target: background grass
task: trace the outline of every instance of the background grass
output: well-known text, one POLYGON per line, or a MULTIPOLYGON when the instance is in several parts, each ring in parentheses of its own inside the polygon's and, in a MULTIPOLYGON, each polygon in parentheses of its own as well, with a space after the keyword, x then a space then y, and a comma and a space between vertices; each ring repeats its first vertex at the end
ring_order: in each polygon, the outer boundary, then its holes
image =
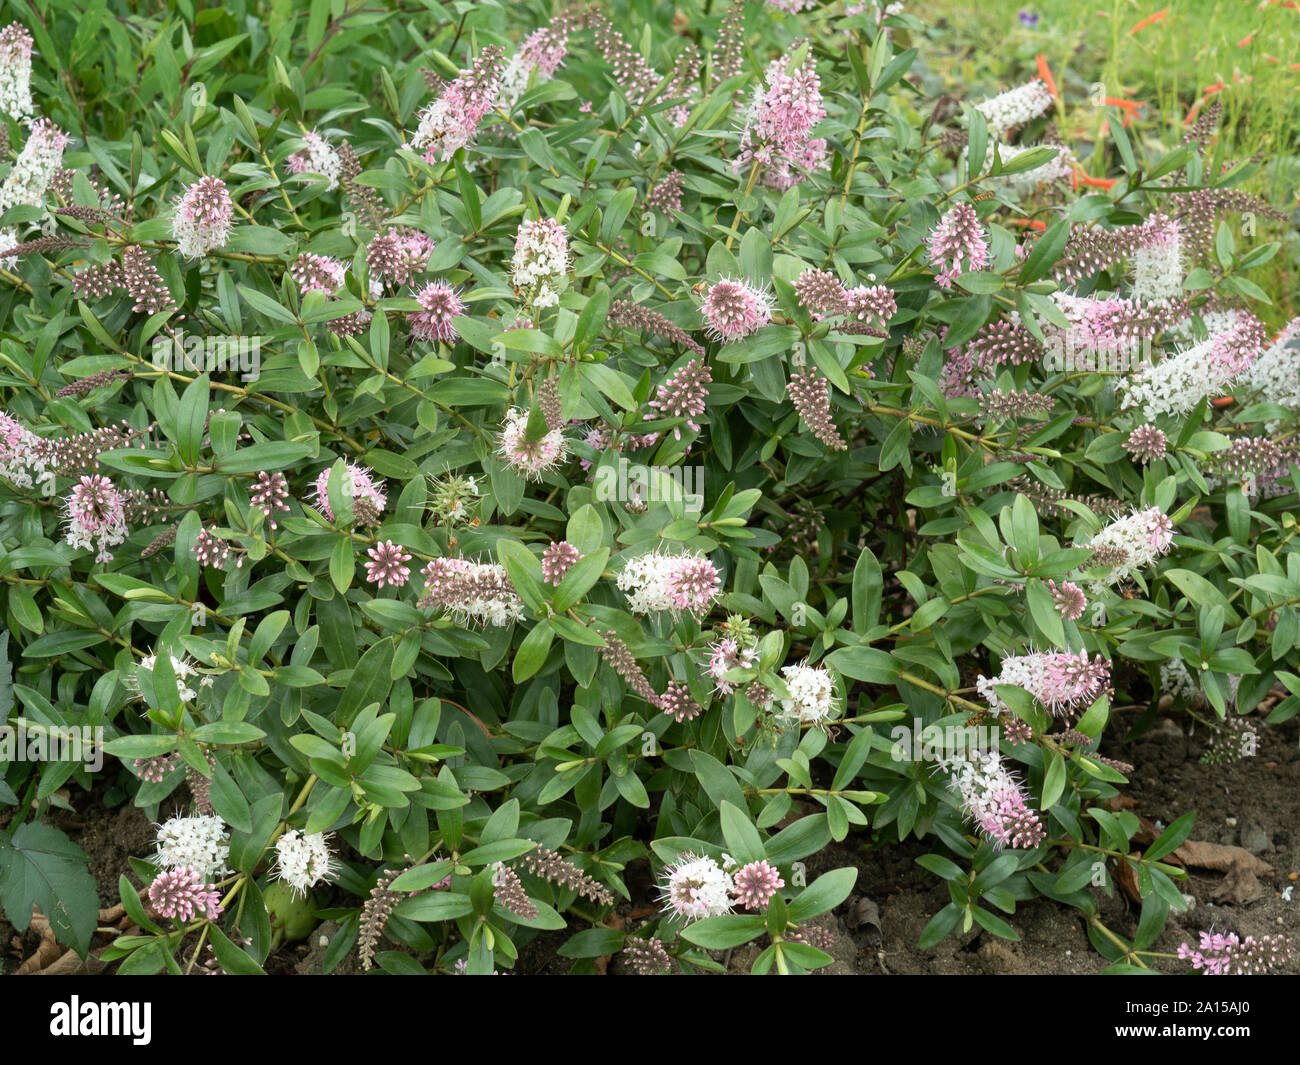
POLYGON ((1044 55, 1062 95, 1057 124, 1091 176, 1105 177, 1112 158, 1101 99, 1109 97, 1141 104, 1128 133, 1154 156, 1182 140, 1188 119, 1217 99, 1224 111, 1215 150, 1219 161, 1228 164, 1257 155, 1261 169, 1242 186, 1292 214, 1291 223, 1259 220, 1256 234, 1241 234, 1249 240, 1283 240, 1285 250, 1256 278, 1275 295, 1275 320, 1282 323, 1296 313, 1296 264, 1300 259, 1297 225, 1300 183, 1300 8, 1275 0, 1184 0, 1163 5, 1153 0, 936 0, 926 6, 932 37, 922 54, 928 62, 929 87, 975 101, 1026 81, 1038 73, 1037 56, 1044 55), (1024 25, 1019 13, 1038 16, 1035 25, 1024 25))

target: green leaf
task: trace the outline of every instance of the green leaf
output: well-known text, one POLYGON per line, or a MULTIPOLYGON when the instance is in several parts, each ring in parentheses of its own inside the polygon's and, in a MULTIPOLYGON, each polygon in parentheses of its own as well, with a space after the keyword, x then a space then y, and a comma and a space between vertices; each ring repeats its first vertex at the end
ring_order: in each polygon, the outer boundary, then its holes
POLYGON ((791 921, 801 923, 828 911, 839 905, 848 898, 856 882, 857 870, 853 868, 841 868, 823 874, 788 905, 788 916, 791 921))
POLYGON ((34 904, 47 918, 58 941, 74 949, 81 958, 87 957, 91 939, 97 926, 99 904, 95 882, 87 870, 88 855, 59 830, 39 822, 25 822, 7 839, 0 834, 0 901, 11 924, 21 933, 29 927, 34 904))
POLYGON ((233 975, 266 975, 263 969, 242 949, 236 946, 214 922, 208 925, 210 940, 218 962, 227 973, 233 975))
POLYGON ((1045 776, 1041 806, 1042 810, 1047 810, 1054 806, 1063 793, 1066 781, 1066 769, 1064 760, 1059 752, 1053 752, 1045 776))
POLYGON ((742 866, 764 858, 762 838, 747 814, 728 801, 723 801, 719 809, 723 836, 732 857, 742 866))
POLYGON ((512 675, 515 682, 520 683, 532 676, 541 668, 545 661, 554 637, 554 630, 547 620, 542 619, 526 636, 515 655, 512 665, 512 675))
POLYGON ((1146 861, 1157 861, 1178 848, 1187 839, 1193 826, 1196 815, 1195 811, 1189 811, 1179 817, 1167 827, 1157 840, 1151 844, 1143 856, 1146 861))
POLYGON ((336 722, 347 727, 362 708, 373 703, 384 704, 393 683, 390 672, 396 645, 393 639, 387 638, 376 642, 362 655, 343 693, 333 717, 336 722))
POLYGON ((591 958, 612 955, 621 950, 625 939, 625 933, 616 929, 598 927, 584 930, 573 936, 557 949, 560 956, 570 958, 591 958))
POLYGON ((682 932, 682 937, 689 942, 709 950, 726 950, 747 943, 767 930, 764 916, 755 915, 729 914, 705 919, 689 924, 682 932))

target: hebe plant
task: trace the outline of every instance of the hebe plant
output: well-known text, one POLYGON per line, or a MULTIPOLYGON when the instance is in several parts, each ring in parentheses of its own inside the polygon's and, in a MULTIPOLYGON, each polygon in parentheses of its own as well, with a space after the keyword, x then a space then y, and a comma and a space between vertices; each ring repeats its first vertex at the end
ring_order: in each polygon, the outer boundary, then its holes
POLYGON ((40 819, 70 781, 168 822, 119 888, 139 931, 104 951, 124 971, 259 970, 273 944, 327 916, 341 923, 326 968, 351 951, 388 972, 510 969, 531 938, 564 929, 562 956, 587 960, 621 951, 634 972, 720 969, 708 951, 762 940, 755 971, 803 972, 829 963, 815 919, 850 896, 854 869, 805 874, 834 840, 932 841, 922 861, 951 891, 919 946, 975 927, 1011 939, 1017 902, 1042 895, 1084 912, 1095 947, 1118 968, 1143 966, 1171 908, 1185 907, 1168 856, 1190 832, 1190 811, 1143 849, 1132 813, 1108 809, 1131 768, 1097 753, 1115 692, 1155 700, 1171 662, 1219 717, 1255 707, 1277 680, 1294 692, 1300 557, 1294 550, 1295 323, 1271 341, 1267 295, 1243 275, 1278 245, 1235 246, 1232 212, 1268 210, 1238 188, 1252 166, 1223 166, 1200 127, 1168 154, 1147 159, 1113 120, 1111 180, 1088 184, 1049 123, 1058 90, 1044 80, 945 119, 912 84, 924 27, 894 7, 627 2, 564 10, 534 3, 228 5, 145 12, 52 2, 7 32, 2 84, 10 139, 4 206, 0 567, 15 667, 10 724, 103 727, 111 760, 98 780, 73 762, 11 762, 0 781, 11 814, 0 840, 0 903, 22 929, 35 902, 79 952, 88 950, 98 901, 76 845, 40 819), (944 728, 996 724, 994 747, 912 753, 891 731, 902 721, 944 728), (1106 928, 1095 899, 1124 871, 1145 899, 1135 929, 1106 928), (649 864, 665 908, 616 927, 607 917, 635 889, 634 863, 649 864))

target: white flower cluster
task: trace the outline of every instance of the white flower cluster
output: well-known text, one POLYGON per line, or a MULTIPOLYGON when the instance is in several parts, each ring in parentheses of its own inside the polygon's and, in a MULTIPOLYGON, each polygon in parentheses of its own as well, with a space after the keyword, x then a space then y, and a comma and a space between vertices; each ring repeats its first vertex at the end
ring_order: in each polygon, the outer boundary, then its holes
POLYGON ((566 459, 568 444, 561 428, 552 429, 533 442, 527 439, 529 412, 518 408, 511 408, 507 412, 498 443, 497 452, 498 456, 520 474, 530 480, 538 480, 545 473, 558 467, 566 459))
POLYGON ((1160 670, 1160 685, 1162 694, 1167 694, 1176 698, 1181 695, 1196 695, 1199 691, 1199 687, 1181 658, 1174 658, 1162 663, 1160 670))
POLYGON ((64 539, 69 546, 79 549, 94 550, 96 562, 112 561, 112 548, 125 542, 129 533, 120 493, 110 486, 99 486, 95 491, 93 500, 83 500, 76 489, 64 508, 66 523, 64 539))
MULTIPOLYGON (((991 137, 1000 141, 1009 130, 1042 115, 1051 107, 1053 99, 1044 81, 1036 78, 1026 84, 1007 91, 976 105, 976 109, 985 117, 991 137)), ((1004 161, 1006 158, 1006 145, 1002 149, 1004 161)))
POLYGON ((0 32, 0 110, 16 120, 33 115, 34 109, 30 87, 32 67, 31 58, 34 39, 20 23, 14 22, 0 32))
POLYGON ((730 913, 735 886, 731 876, 711 857, 699 857, 689 852, 679 856, 675 863, 669 867, 662 897, 665 903, 665 909, 689 922, 730 913))
POLYGON ((1201 399, 1220 394, 1239 374, 1217 357, 1226 329, 1213 334, 1206 340, 1180 353, 1168 355, 1155 365, 1141 367, 1129 376, 1116 378, 1116 389, 1124 393, 1121 409, 1140 407, 1146 419, 1152 421, 1165 414, 1185 414, 1191 411, 1201 399))
POLYGON ((18 487, 29 488, 51 480, 55 477, 54 472, 48 469, 47 459, 36 449, 40 439, 15 419, 0 411, 0 475, 18 487))
MULTIPOLYGON (((0 189, 0 215, 18 205, 42 207, 48 189, 55 175, 62 166, 63 152, 70 139, 47 119, 38 119, 32 126, 28 139, 0 189)), ((17 230, 11 227, 0 231, 0 253, 18 244, 17 230)), ((12 258, 6 260, 6 268, 15 264, 12 258)))
POLYGON ((327 178, 327 191, 332 191, 338 188, 342 167, 342 162, 338 154, 326 140, 315 132, 306 132, 303 137, 304 146, 299 158, 298 164, 302 172, 318 173, 327 178))
POLYGON ((833 679, 828 669, 809 666, 805 663, 784 667, 781 672, 790 698, 781 700, 780 718, 805 724, 817 724, 825 722, 836 716, 838 709, 833 679))
POLYGON ((1162 215, 1154 215, 1143 225, 1146 235, 1133 255, 1134 277, 1132 295, 1135 300, 1162 303, 1181 298, 1185 270, 1181 230, 1179 224, 1162 215))
POLYGON ((1052 145, 1014 146, 999 143, 997 149, 1004 166, 1026 152, 1038 147, 1049 147, 1058 149, 1056 156, 1032 169, 998 177, 994 181, 1010 185, 1018 195, 1027 196, 1040 186, 1059 180, 1070 179, 1076 157, 1068 146, 1052 145))
POLYGON ((553 219, 525 220, 518 229, 512 264, 512 282, 534 306, 542 308, 556 305, 569 264, 568 238, 563 226, 553 219))
MULTIPOLYGON (((1244 383, 1253 390, 1259 391, 1258 402, 1274 403, 1291 410, 1300 410, 1300 316, 1291 320, 1277 339, 1257 357, 1243 374, 1244 383)), ((1281 425, 1280 420, 1266 423, 1266 431, 1272 433, 1281 425)))
POLYGON ((951 786, 962 795, 963 803, 975 820, 980 821, 998 809, 997 796, 1002 793, 1019 791, 1019 783, 1003 763, 999 750, 971 747, 937 760, 939 765, 951 775, 951 786))
POLYGON ((288 883, 297 895, 303 895, 318 883, 334 879, 337 869, 323 833, 304 835, 301 830, 294 829, 287 832, 276 842, 277 860, 276 877, 288 883))
MULTIPOLYGON (((180 699, 184 704, 196 699, 197 691, 186 684, 189 678, 201 676, 199 672, 186 656, 179 657, 169 655, 170 661, 176 680, 180 699)), ((146 672, 151 674, 156 664, 156 654, 144 657, 137 666, 134 687, 139 690, 139 674, 146 672)))
POLYGON ((226 865, 229 855, 229 837, 223 820, 215 815, 188 817, 174 817, 160 826, 157 835, 157 848, 155 863, 164 869, 193 868, 204 883, 213 882, 227 872, 226 865))
POLYGON ((1169 518, 1157 507, 1153 506, 1116 519, 1096 534, 1086 546, 1095 550, 1099 548, 1114 548, 1124 553, 1124 560, 1115 564, 1104 579, 1105 583, 1116 583, 1128 578, 1140 569, 1157 561, 1172 545, 1173 527, 1169 518))
POLYGON ((677 556, 652 552, 628 560, 616 580, 618 588, 628 595, 628 608, 635 614, 647 614, 674 609, 671 593, 671 579, 676 570, 677 556))

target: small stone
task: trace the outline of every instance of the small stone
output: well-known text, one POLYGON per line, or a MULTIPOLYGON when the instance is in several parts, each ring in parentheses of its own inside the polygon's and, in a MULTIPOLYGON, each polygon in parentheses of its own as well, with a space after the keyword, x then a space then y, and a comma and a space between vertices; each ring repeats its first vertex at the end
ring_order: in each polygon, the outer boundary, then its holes
POLYGON ((1236 817, 1226 817, 1224 823, 1230 827, 1236 827, 1238 822, 1236 817))
POLYGON ((1268 836, 1260 826, 1253 822, 1248 822, 1242 826, 1239 836, 1241 846, 1252 854, 1259 855, 1271 849, 1271 843, 1268 836))

